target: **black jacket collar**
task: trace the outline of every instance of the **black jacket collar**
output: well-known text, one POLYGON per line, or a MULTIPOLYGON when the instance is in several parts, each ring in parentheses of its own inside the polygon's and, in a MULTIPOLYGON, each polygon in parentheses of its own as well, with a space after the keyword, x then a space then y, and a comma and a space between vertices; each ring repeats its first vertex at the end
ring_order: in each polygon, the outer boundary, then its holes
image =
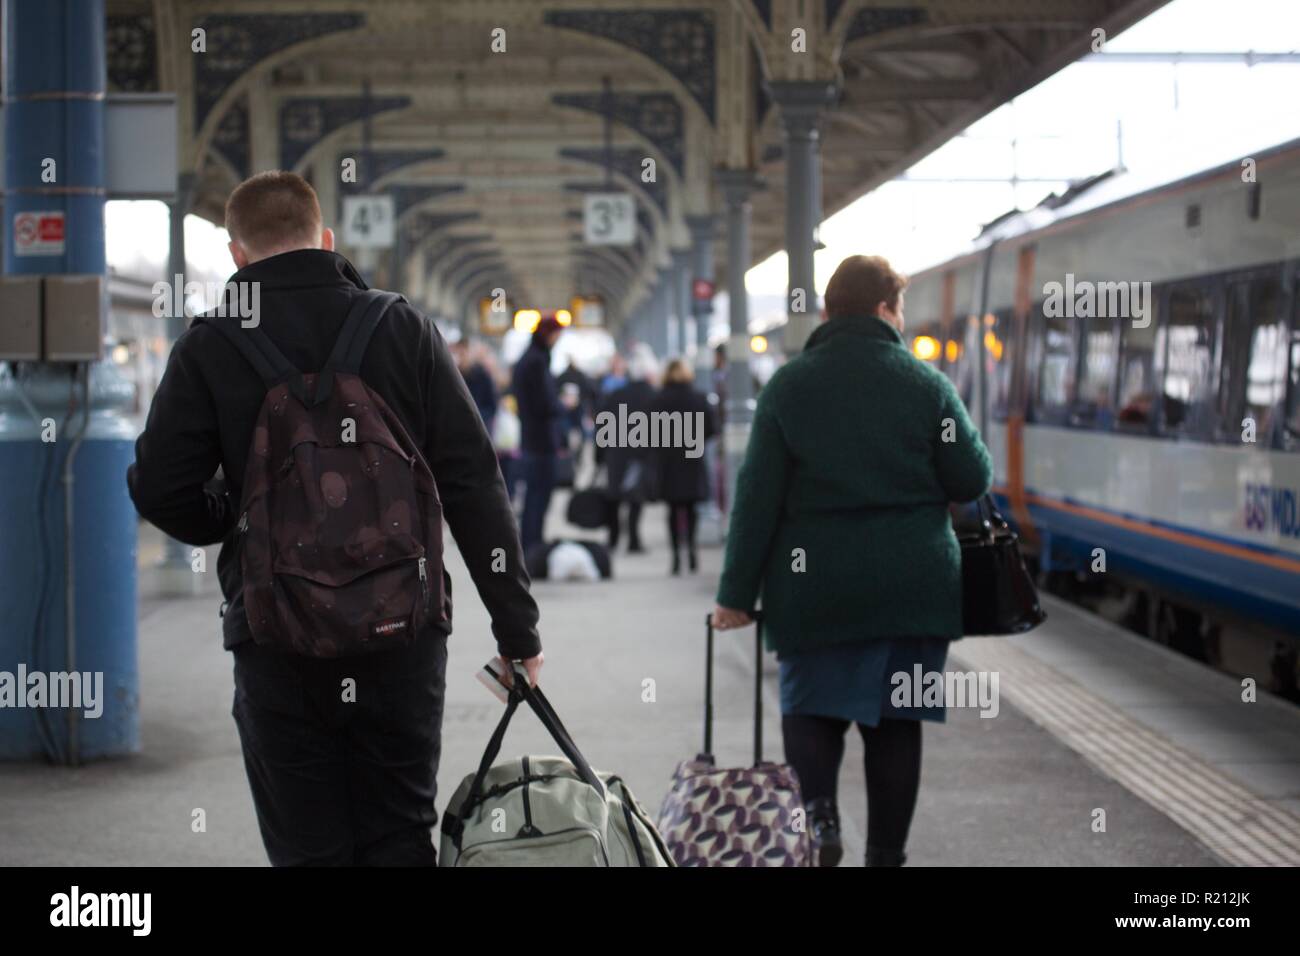
POLYGON ((329 286, 351 286, 364 290, 369 288, 353 265, 344 257, 337 253, 318 249, 302 249, 275 255, 251 264, 233 274, 228 282, 259 282, 264 289, 284 289, 329 286))
POLYGON ((829 319, 818 327, 809 338, 805 346, 805 352, 831 339, 846 335, 858 336, 901 345, 905 344, 902 335, 894 326, 877 316, 870 314, 859 316, 837 316, 829 319))

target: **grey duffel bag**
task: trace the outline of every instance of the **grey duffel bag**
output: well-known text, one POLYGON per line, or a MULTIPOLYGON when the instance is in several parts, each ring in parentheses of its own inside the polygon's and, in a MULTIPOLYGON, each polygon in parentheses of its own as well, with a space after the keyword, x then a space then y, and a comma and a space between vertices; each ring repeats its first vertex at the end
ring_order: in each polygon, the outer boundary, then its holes
POLYGON ((655 826, 619 777, 593 770, 577 748, 539 687, 529 687, 523 674, 516 674, 505 713, 490 740, 477 772, 465 778, 452 797, 442 821, 440 866, 578 866, 669 867, 675 865, 655 826), (521 701, 527 701, 565 756, 526 756, 495 763, 507 728, 521 701))

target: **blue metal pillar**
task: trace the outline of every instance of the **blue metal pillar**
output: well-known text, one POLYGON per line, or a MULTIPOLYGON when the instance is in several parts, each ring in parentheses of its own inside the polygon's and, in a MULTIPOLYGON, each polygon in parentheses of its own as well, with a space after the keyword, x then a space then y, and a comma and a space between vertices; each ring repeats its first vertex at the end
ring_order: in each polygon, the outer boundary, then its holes
POLYGON ((659 267, 656 275, 655 288, 650 312, 648 334, 649 342, 661 364, 669 358, 670 340, 669 327, 672 321, 673 300, 672 289, 672 266, 666 264, 659 267))
POLYGON ((690 306, 691 282, 691 250, 688 248, 672 251, 672 289, 674 321, 670 331, 670 356, 685 359, 692 350, 693 342, 688 342, 689 333, 693 327, 690 306))
POLYGON ((749 305, 745 276, 752 264, 750 226, 752 213, 751 196, 760 184, 753 170, 725 168, 715 174, 725 202, 726 220, 730 334, 727 343, 725 422, 724 433, 726 506, 729 510, 734 497, 735 480, 745 456, 755 405, 750 364, 749 305))
MULTIPOLYGON (((136 519, 123 479, 132 457, 133 430, 116 409, 131 398, 130 388, 109 365, 21 363, 0 375, 0 551, 0 667, 25 705, 35 699, 33 674, 81 673, 85 705, 99 688, 96 706, 7 706, 0 709, 0 759, 44 758, 70 764, 139 750, 138 673, 136 654, 136 519), (14 687, 23 672, 29 680, 14 687)), ((4 272, 46 275, 105 273, 104 200, 105 12, 103 0, 7 0, 5 24, 5 161, 4 272), (64 224, 63 252, 20 256, 14 242, 15 216, 25 212, 62 213, 64 224)))
MULTIPOLYGON (((716 229, 716 215, 687 216, 687 224, 692 236, 691 257, 692 269, 691 286, 696 279, 712 284, 715 278, 714 257, 714 241, 716 229)), ((713 356, 709 348, 709 337, 713 314, 712 299, 696 298, 692 287, 690 299, 690 308, 695 320, 697 376, 701 376, 700 381, 705 383, 713 365, 713 356)))
POLYGON ((835 84, 827 82, 785 82, 771 84, 770 93, 779 107, 783 127, 786 164, 786 246, 788 261, 787 321, 782 337, 787 354, 794 355, 801 350, 817 324, 820 311, 815 284, 814 260, 822 211, 821 186, 820 122, 839 94, 835 84))

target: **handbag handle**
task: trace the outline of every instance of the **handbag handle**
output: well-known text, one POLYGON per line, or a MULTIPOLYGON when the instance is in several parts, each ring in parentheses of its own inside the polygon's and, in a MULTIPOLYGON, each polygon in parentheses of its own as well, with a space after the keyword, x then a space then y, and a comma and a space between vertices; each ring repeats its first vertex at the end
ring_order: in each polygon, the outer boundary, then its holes
POLYGON ((485 778, 498 756, 509 724, 520 703, 527 702, 567 759, 572 763, 582 779, 596 790, 603 800, 606 795, 604 786, 581 753, 540 688, 529 685, 526 672, 516 668, 506 710, 493 733, 486 748, 461 812, 466 812, 481 801, 485 778))
MULTIPOLYGON (((763 742, 762 737, 763 712, 762 701, 762 664, 763 658, 762 627, 763 611, 751 611, 750 615, 754 622, 755 632, 754 713, 753 741, 754 745, 754 765, 762 763, 763 742)), ((706 654, 704 740, 703 754, 712 755, 714 627, 711 613, 706 615, 706 654)))
POLYGON ((986 493, 977 499, 977 505, 980 521, 980 536, 983 541, 990 543, 994 541, 998 530, 1007 530, 1009 526, 1005 519, 997 509, 990 493, 986 493))

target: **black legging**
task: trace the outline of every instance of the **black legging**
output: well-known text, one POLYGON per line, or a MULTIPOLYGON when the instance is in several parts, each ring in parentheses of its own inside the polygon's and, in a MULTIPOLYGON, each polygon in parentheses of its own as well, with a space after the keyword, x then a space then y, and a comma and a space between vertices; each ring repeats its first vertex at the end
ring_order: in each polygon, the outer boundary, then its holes
MULTIPOLYGON (((877 728, 857 724, 864 743, 864 762, 868 803, 867 846, 884 851, 901 853, 905 846, 918 794, 921 762, 921 722, 916 720, 882 719, 877 728)), ((845 747, 844 736, 851 722, 838 718, 798 715, 783 715, 782 726, 786 759, 798 775, 805 804, 820 798, 836 799, 838 775, 845 747)))
POLYGON ((670 502, 667 514, 670 541, 674 554, 685 544, 688 553, 695 554, 696 548, 697 508, 695 502, 670 502))
MULTIPOLYGON (((624 502, 617 500, 609 502, 607 510, 607 522, 609 549, 616 549, 620 541, 620 512, 624 502)), ((637 549, 641 548, 639 525, 642 507, 641 502, 626 502, 629 544, 632 549, 637 549)))

